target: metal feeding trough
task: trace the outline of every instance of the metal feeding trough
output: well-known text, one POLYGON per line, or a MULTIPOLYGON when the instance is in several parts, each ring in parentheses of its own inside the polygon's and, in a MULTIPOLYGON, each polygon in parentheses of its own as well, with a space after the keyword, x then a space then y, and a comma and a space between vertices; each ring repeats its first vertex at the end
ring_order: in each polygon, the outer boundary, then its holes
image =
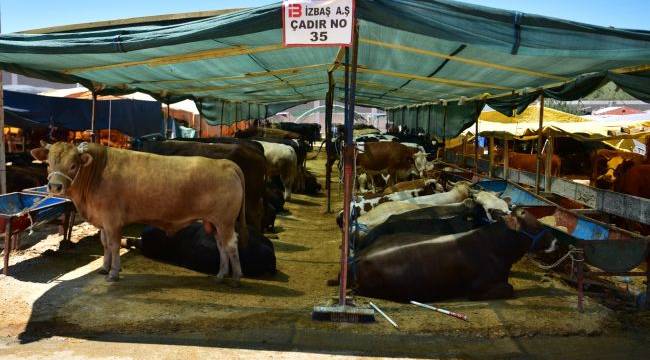
POLYGON ((50 197, 46 194, 41 194, 24 191, 0 195, 0 232, 4 234, 4 260, 3 273, 7 276, 9 255, 12 249, 17 247, 17 242, 12 242, 20 232, 58 218, 65 214, 64 224, 64 241, 69 241, 71 225, 71 214, 74 210, 74 206, 72 202, 64 198, 56 197, 50 197))

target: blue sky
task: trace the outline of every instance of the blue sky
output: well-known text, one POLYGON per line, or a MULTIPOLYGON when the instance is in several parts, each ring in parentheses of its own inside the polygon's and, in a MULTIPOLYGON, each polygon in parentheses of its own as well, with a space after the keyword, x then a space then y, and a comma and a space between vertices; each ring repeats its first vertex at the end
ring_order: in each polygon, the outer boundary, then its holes
MULTIPOLYGON (((86 22, 172 13, 265 5, 278 1, 260 0, 81 0, 0 0, 0 7, 2 11, 2 32, 13 32, 36 28, 86 22)), ((526 12, 590 23, 598 25, 650 30, 650 0, 465 0, 469 2, 489 6, 526 12)))

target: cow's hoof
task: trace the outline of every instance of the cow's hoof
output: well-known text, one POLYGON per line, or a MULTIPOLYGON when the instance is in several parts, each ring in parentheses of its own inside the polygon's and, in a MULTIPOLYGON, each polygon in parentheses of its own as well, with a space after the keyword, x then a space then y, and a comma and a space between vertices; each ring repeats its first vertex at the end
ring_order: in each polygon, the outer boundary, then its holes
POLYGON ((224 277, 222 276, 217 275, 215 278, 215 282, 219 284, 223 283, 224 281, 224 277))
POLYGON ((104 275, 108 275, 109 271, 103 268, 101 268, 96 272, 99 274, 104 275))
POLYGON ((106 276, 106 281, 109 282, 117 282, 119 279, 119 275, 110 275, 110 274, 106 276))

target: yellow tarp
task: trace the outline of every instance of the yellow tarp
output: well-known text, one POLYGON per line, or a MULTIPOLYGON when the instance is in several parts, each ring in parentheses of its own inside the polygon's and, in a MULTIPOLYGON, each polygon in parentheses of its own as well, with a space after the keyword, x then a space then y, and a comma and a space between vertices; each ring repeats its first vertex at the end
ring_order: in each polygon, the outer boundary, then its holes
MULTIPOLYGON (((508 117, 496 111, 485 111, 480 114, 479 120, 487 121, 497 123, 502 123, 539 122, 539 105, 531 105, 522 113, 513 117, 508 117)), ((547 107, 544 107, 544 122, 550 121, 557 122, 583 122, 587 120, 579 116, 567 113, 547 107)))

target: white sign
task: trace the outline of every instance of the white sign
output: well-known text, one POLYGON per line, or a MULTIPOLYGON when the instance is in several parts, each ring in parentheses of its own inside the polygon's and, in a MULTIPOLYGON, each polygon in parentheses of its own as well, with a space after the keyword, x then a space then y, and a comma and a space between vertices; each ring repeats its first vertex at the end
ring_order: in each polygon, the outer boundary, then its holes
POLYGON ((352 42, 352 37, 354 22, 354 0, 283 0, 283 40, 284 46, 350 46, 352 42))

